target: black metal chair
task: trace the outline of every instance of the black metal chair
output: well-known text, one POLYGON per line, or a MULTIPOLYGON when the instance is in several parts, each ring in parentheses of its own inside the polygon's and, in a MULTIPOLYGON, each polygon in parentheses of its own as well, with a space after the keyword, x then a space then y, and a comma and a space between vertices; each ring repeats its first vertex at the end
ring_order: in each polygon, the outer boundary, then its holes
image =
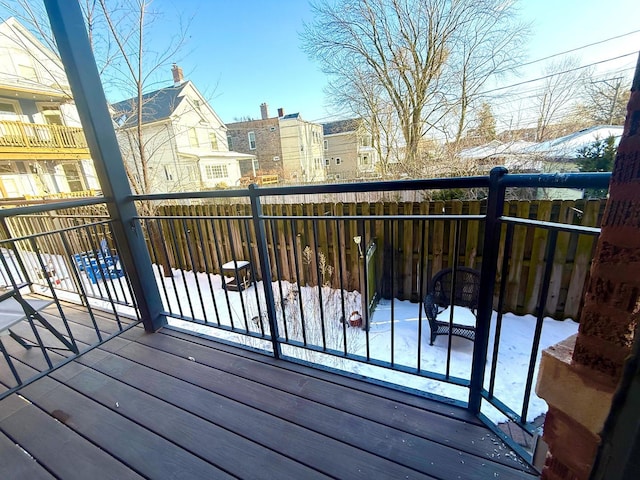
POLYGON ((480 281, 480 272, 467 267, 456 267, 455 272, 455 288, 451 289, 454 279, 454 268, 448 268, 441 270, 433 277, 424 300, 424 308, 431 330, 430 345, 433 345, 435 338, 439 335, 453 335, 475 341, 475 326, 464 325, 451 322, 437 320, 437 316, 452 305, 469 308, 476 317, 477 315, 480 281), (453 291, 453 298, 450 297, 453 291))

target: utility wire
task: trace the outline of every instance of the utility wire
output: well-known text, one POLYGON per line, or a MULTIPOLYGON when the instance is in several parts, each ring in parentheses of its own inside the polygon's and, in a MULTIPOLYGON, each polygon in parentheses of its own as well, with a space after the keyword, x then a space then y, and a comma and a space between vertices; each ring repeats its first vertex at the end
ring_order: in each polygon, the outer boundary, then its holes
POLYGON ((616 39, 623 38, 630 35, 640 32, 640 30, 635 30, 630 32, 612 37, 585 45, 561 52, 557 53, 538 59, 534 60, 499 71, 496 72, 496 74, 503 73, 507 71, 514 70, 518 68, 530 65, 553 58, 587 48, 593 46, 608 42, 616 39))
POLYGON ((615 60, 638 54, 638 51, 634 51, 629 53, 596 62, 595 62, 559 72, 557 72, 533 79, 528 80, 520 82, 506 86, 496 88, 482 92, 484 94, 491 93, 531 83, 561 75, 593 66, 600 64, 609 62, 615 60))

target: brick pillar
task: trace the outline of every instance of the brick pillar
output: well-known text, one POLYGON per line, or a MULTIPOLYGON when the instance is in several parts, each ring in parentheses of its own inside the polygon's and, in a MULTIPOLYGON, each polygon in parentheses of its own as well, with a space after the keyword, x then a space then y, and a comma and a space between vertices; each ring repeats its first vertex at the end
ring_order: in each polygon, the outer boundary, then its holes
POLYGON ((536 391, 549 405, 543 437, 550 447, 542 475, 543 480, 587 480, 600 440, 599 434, 611 407, 611 398, 620 379, 625 359, 631 352, 640 306, 640 57, 632 86, 623 135, 619 145, 601 230, 590 274, 590 280, 585 294, 578 335, 544 351, 536 391))

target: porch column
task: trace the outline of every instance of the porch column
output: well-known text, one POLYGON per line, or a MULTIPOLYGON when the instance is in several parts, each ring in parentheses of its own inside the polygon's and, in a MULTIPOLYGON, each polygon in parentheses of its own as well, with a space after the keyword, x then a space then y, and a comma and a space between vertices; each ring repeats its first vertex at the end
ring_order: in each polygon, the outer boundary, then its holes
POLYGON ((105 199, 110 217, 113 221, 113 234, 117 241, 119 257, 125 266, 146 331, 154 331, 166 324, 161 297, 155 279, 154 273, 135 205, 103 89, 87 35, 84 18, 78 1, 64 0, 45 0, 45 6, 70 85, 86 138, 105 199))
POLYGON ((550 404, 542 436, 550 448, 541 478, 550 480, 563 479, 579 480, 588 478, 600 441, 600 433, 611 408, 612 396, 620 381, 626 357, 630 355, 640 312, 640 57, 633 82, 624 130, 611 179, 609 195, 602 223, 602 227, 590 273, 590 279, 584 295, 584 306, 580 316, 580 327, 577 335, 543 352, 536 392, 550 404))

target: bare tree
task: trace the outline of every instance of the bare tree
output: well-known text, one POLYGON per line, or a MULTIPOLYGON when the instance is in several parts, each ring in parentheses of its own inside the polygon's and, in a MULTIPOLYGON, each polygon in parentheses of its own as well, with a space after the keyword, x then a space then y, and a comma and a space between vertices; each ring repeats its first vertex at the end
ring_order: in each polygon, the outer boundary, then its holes
POLYGON ((629 100, 630 92, 625 86, 632 82, 626 77, 621 75, 613 77, 602 79, 591 78, 586 81, 584 90, 578 110, 577 114, 594 124, 623 125, 626 117, 626 106, 629 100))
MULTIPOLYGON (((302 35, 303 47, 310 57, 319 61, 324 71, 336 80, 334 85, 344 89, 351 95, 355 94, 352 102, 368 112, 367 118, 373 118, 379 110, 370 106, 391 105, 403 143, 403 161, 412 165, 420 162, 419 148, 421 140, 430 130, 439 128, 443 120, 460 102, 460 78, 455 75, 466 71, 466 104, 458 111, 465 112, 471 98, 480 91, 486 80, 482 76, 497 73, 501 56, 496 57, 496 67, 485 68, 480 59, 490 52, 491 31, 507 20, 508 15, 498 22, 488 21, 492 15, 502 15, 500 11, 511 8, 511 2, 492 0, 465 2, 445 0, 342 0, 330 3, 322 0, 311 5, 316 19, 306 26, 302 35), (473 48, 462 49, 475 34, 473 48), (371 102, 369 95, 377 95, 379 100, 371 102)), ((512 39, 517 38, 517 31, 502 38, 502 48, 508 48, 512 39)), ((494 48, 499 49, 499 41, 494 48)))
POLYGON ((454 82, 449 83, 453 86, 451 104, 456 105, 457 121, 454 140, 454 144, 458 144, 469 126, 469 110, 480 109, 478 115, 487 104, 482 92, 489 80, 496 80, 514 71, 524 58, 523 45, 529 34, 529 26, 518 21, 515 2, 484 2, 483 8, 478 8, 472 19, 472 23, 461 31, 457 51, 451 55, 454 82))
MULTIPOLYGON (((149 42, 154 23, 162 18, 162 12, 152 8, 152 0, 84 0, 81 5, 86 19, 89 39, 107 96, 129 96, 133 98, 134 136, 129 128, 127 134, 118 136, 127 140, 122 147, 126 170, 133 192, 138 194, 151 192, 154 184, 152 169, 153 154, 159 148, 158 141, 161 137, 157 131, 146 131, 143 127, 143 113, 146 103, 154 99, 144 94, 154 87, 158 81, 166 77, 170 65, 176 61, 186 42, 189 21, 184 22, 182 13, 176 10, 172 23, 175 27, 172 32, 163 32, 164 43, 149 42)), ((55 43, 51 34, 47 17, 40 2, 32 0, 16 0, 0 4, 5 11, 19 20, 46 45, 56 52, 55 43)), ((139 207, 143 216, 152 215, 157 205, 150 202, 140 202, 139 207)), ((152 229, 149 233, 152 241, 160 241, 160 233, 152 229)), ((165 264, 165 273, 170 274, 170 268, 165 264)), ((172 135, 163 138, 171 142, 172 135)))
POLYGON ((567 57, 557 62, 550 63, 544 70, 545 78, 543 88, 536 97, 535 102, 537 119, 536 126, 536 141, 542 141, 548 139, 550 134, 550 126, 561 121, 562 117, 569 117, 576 104, 579 93, 582 91, 587 74, 586 70, 578 69, 579 61, 578 57, 567 57))

